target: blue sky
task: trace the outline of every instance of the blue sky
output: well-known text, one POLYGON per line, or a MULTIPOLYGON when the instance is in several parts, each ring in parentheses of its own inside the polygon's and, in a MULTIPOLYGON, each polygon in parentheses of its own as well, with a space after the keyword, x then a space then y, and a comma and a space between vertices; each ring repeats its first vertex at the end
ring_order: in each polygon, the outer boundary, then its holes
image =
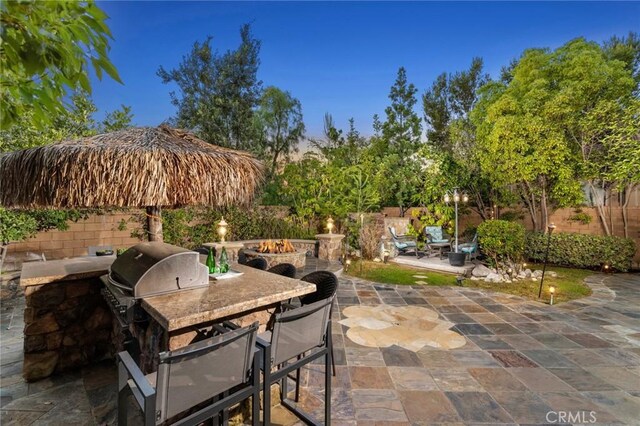
POLYGON ((110 56, 125 84, 123 86, 110 80, 94 81, 94 99, 101 114, 123 104, 132 105, 135 125, 157 125, 175 113, 168 93, 177 87, 162 84, 156 72, 160 64, 168 69, 175 67, 195 42, 213 36, 213 45, 222 52, 239 44, 239 27, 244 23, 251 23, 256 37, 262 41, 260 77, 265 86, 274 85, 289 91, 301 101, 308 136, 321 136, 324 112, 331 112, 339 127, 346 127, 348 118, 354 117, 359 130, 366 135, 371 133, 372 115, 377 113, 383 118, 389 89, 400 66, 405 66, 410 81, 423 93, 439 73, 466 69, 474 56, 483 57, 487 72, 496 77, 502 67, 528 47, 558 47, 570 39, 581 36, 600 42, 614 35, 625 35, 631 30, 640 31, 640 2, 540 2, 536 3, 478 2, 256 2, 114 2, 98 2, 111 18, 108 22, 114 36, 110 56))

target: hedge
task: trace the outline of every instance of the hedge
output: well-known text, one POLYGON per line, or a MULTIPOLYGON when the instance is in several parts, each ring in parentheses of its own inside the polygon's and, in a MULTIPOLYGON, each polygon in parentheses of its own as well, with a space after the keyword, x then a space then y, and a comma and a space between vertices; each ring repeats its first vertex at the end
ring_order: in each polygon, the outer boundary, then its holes
MULTIPOLYGON (((602 236, 574 233, 559 232, 552 234, 551 239, 548 262, 552 264, 573 267, 591 269, 599 269, 605 263, 610 265, 614 270, 626 271, 630 268, 636 251, 635 242, 631 239, 614 236, 602 236)), ((547 235, 540 232, 528 232, 526 237, 525 256, 531 261, 543 263, 547 244, 547 235)))

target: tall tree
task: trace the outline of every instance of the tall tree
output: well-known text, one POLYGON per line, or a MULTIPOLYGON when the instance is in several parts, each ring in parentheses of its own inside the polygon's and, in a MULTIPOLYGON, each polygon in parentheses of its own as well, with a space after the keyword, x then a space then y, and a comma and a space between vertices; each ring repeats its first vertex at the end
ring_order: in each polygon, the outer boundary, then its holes
POLYGON ((496 83, 485 86, 480 107, 474 112, 481 144, 480 156, 482 169, 494 179, 497 184, 516 185, 530 211, 536 229, 546 229, 549 212, 556 207, 581 203, 584 199, 580 185, 580 179, 586 180, 606 234, 610 232, 600 191, 609 191, 602 170, 607 168, 605 148, 602 142, 617 119, 624 112, 635 87, 631 71, 623 61, 608 58, 601 46, 580 38, 569 42, 554 51, 543 49, 532 49, 525 52, 511 72, 512 77, 508 84, 496 83))
POLYGON ((487 219, 487 206, 493 205, 497 196, 489 181, 482 174, 477 160, 476 129, 469 116, 477 102, 479 88, 489 81, 489 76, 483 72, 483 62, 481 58, 473 58, 469 69, 452 74, 442 73, 423 95, 423 108, 425 121, 427 125, 427 142, 445 156, 439 160, 440 168, 452 177, 452 184, 463 188, 468 192, 474 208, 483 219, 487 219))
POLYGON ((416 153, 421 144, 421 120, 414 110, 417 90, 414 85, 408 82, 405 68, 401 67, 398 71, 396 80, 390 91, 389 98, 392 104, 385 109, 386 119, 381 125, 382 134, 374 148, 380 156, 380 167, 377 179, 384 203, 392 203, 399 207, 401 217, 405 214, 406 210, 410 207, 419 181, 420 165, 416 160, 416 153))
POLYGON ((297 152, 299 142, 304 136, 305 128, 303 120, 301 103, 288 92, 280 90, 276 87, 271 86, 266 88, 261 98, 256 115, 256 123, 261 144, 261 154, 269 162, 269 176, 274 177, 281 160, 289 160, 291 153, 297 152))
POLYGON ((230 50, 221 55, 212 49, 212 38, 208 37, 203 43, 196 42, 177 68, 167 71, 162 65, 157 73, 165 84, 176 83, 181 93, 171 92, 172 103, 179 109, 175 120, 178 126, 192 129, 205 141, 223 146, 259 152, 259 142, 256 136, 253 116, 260 99, 262 91, 262 83, 256 76, 260 64, 259 55, 261 43, 252 36, 250 25, 246 24, 240 28, 241 43, 236 50, 230 50))
POLYGON ((119 109, 109 112, 105 116, 99 127, 99 132, 104 133, 126 129, 132 126, 133 115, 131 111, 131 106, 122 105, 119 109))
POLYGON ((91 66, 100 80, 104 72, 116 81, 122 82, 115 68, 108 58, 110 31, 106 23, 107 16, 93 1, 79 2, 52 1, 44 2, 11 0, 0 3, 0 108, 0 125, 5 129, 19 121, 22 116, 28 113, 35 129, 43 129, 56 117, 63 113, 69 105, 65 101, 71 92, 81 90, 91 92, 89 73, 91 66))

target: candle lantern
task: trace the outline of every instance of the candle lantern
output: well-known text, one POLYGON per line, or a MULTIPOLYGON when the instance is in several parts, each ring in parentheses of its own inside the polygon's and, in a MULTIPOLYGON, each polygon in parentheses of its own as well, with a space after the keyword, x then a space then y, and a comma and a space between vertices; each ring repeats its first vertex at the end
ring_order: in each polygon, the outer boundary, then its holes
POLYGON ((330 216, 327 220, 327 225, 328 233, 331 234, 334 227, 334 221, 330 216))

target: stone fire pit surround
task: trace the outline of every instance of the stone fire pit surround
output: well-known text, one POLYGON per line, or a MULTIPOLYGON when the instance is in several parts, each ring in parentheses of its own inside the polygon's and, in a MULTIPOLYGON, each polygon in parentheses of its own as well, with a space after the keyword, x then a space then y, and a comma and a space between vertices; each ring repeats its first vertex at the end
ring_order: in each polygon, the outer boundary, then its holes
POLYGON ((306 264, 306 250, 297 250, 293 252, 283 253, 265 253, 259 252, 254 249, 245 249, 244 253, 248 260, 258 257, 264 258, 267 263, 268 269, 278 264, 287 263, 293 264, 298 269, 303 269, 306 264))

